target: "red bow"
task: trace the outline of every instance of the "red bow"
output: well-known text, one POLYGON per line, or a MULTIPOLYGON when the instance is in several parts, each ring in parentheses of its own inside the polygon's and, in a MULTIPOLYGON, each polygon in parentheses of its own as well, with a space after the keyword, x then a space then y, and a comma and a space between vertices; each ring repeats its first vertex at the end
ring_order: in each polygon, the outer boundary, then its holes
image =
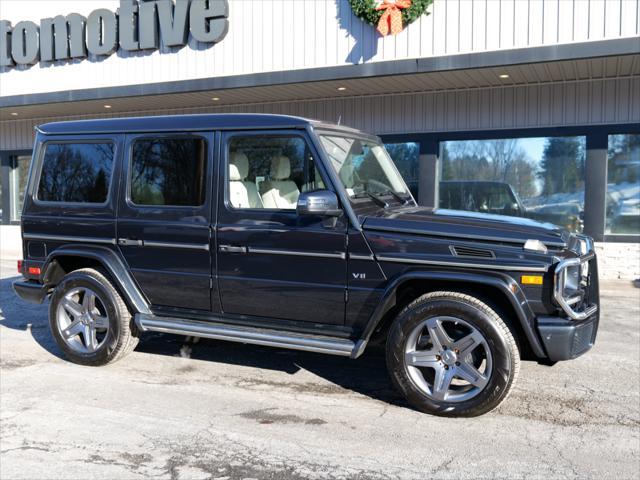
POLYGON ((376 11, 385 10, 381 17, 378 24, 377 29, 381 35, 385 36, 389 33, 396 35, 402 31, 402 18, 401 9, 409 8, 411 5, 411 0, 384 0, 381 4, 376 7, 376 11))

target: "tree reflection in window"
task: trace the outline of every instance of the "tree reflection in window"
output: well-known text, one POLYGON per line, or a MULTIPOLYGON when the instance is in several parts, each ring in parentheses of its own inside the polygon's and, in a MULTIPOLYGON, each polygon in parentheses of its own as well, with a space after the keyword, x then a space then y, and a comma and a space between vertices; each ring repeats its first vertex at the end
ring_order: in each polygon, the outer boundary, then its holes
POLYGON ((103 203, 107 199, 113 163, 114 147, 112 143, 49 143, 46 147, 42 170, 37 197, 40 201, 78 203, 103 203))
POLYGON ((131 200, 137 205, 194 206, 201 206, 204 202, 204 194, 206 163, 206 143, 204 139, 196 138, 189 138, 175 139, 142 139, 134 142, 131 172, 131 200))
POLYGON ((439 185, 439 208, 476 211, 484 213, 526 217, 543 222, 553 223, 574 232, 583 232, 586 136, 569 137, 546 137, 452 141, 442 142, 440 155, 442 170, 439 185))

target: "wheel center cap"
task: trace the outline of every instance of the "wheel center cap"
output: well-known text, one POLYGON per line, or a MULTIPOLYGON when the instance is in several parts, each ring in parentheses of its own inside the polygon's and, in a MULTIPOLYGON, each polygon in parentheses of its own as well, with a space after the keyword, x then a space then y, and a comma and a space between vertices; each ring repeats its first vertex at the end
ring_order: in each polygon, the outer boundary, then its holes
POLYGON ((450 366, 454 365, 457 360, 457 356, 455 352, 452 350, 444 350, 441 355, 442 360, 445 364, 450 366))

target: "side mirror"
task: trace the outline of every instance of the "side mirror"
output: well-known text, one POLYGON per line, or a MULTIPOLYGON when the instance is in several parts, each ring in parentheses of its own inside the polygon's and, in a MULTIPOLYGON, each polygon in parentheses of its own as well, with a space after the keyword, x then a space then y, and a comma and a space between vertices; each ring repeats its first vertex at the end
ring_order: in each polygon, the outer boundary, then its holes
POLYGON ((343 213, 338 204, 338 199, 335 193, 328 190, 319 190, 315 191, 302 193, 299 195, 296 212, 300 215, 313 215, 331 217, 339 217, 343 213))

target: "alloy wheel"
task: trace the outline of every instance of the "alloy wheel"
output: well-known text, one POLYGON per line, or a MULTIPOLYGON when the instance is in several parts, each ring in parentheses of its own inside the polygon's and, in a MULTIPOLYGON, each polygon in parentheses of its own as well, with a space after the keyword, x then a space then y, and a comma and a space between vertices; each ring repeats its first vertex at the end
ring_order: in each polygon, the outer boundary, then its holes
POLYGON ((456 317, 438 316, 426 319, 418 324, 408 336, 405 345, 405 365, 410 378, 419 390, 430 399, 441 402, 460 402, 468 400, 479 394, 488 383, 492 372, 492 356, 486 340, 482 333, 468 322, 456 317))
POLYGON ((87 287, 78 287, 72 289, 63 296, 58 305, 56 319, 60 335, 67 345, 76 352, 85 354, 95 352, 103 345, 107 338, 109 330, 109 319, 104 305, 97 293, 87 287))

